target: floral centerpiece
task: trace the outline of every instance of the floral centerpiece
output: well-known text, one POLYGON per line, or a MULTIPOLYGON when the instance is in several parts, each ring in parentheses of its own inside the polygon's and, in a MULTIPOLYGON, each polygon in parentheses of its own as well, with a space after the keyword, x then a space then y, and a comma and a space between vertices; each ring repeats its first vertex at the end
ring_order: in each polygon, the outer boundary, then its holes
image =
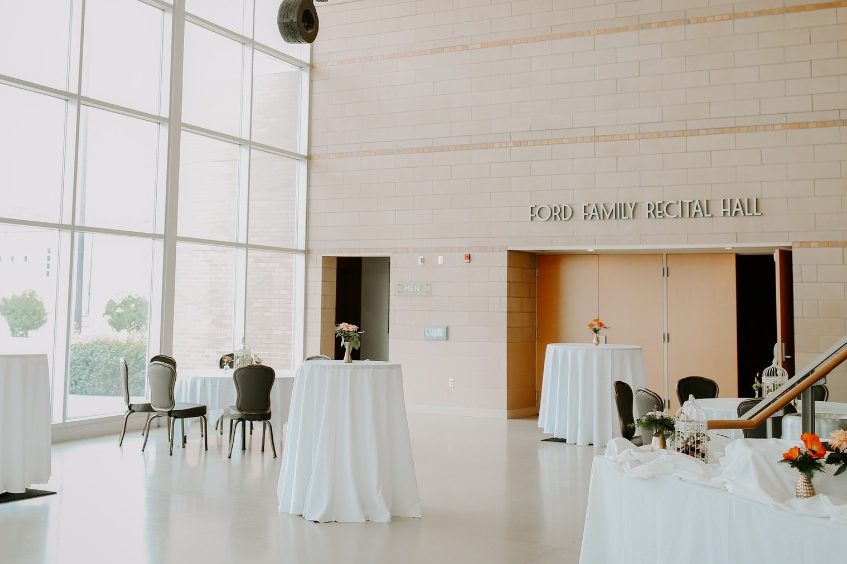
POLYGON ((591 322, 587 324, 588 328, 593 332, 593 341, 592 341, 594 345, 599 345, 600 341, 600 333, 604 330, 608 328, 608 326, 598 318, 594 318, 591 322))
POLYGON ((666 442, 665 437, 673 433, 675 426, 674 418, 662 411, 651 411, 639 418, 636 422, 636 427, 647 430, 653 435, 652 446, 662 449, 666 448, 666 442))
POLYGON ((824 463, 823 459, 826 455, 826 449, 817 434, 807 433, 801 435, 802 446, 796 446, 791 448, 783 454, 783 458, 780 462, 785 463, 800 472, 795 487, 795 495, 799 498, 807 498, 815 495, 815 490, 812 481, 815 472, 824 471, 824 463))
POLYGON ((839 465, 834 474, 836 477, 847 470, 847 430, 836 430, 831 433, 829 437, 829 445, 832 450, 826 460, 826 464, 839 465))
POLYGON ((220 368, 225 369, 230 369, 234 368, 235 357, 234 353, 230 353, 222 356, 219 363, 220 364, 220 368))
POLYGON ((345 353, 344 362, 348 363, 352 362, 351 350, 360 348, 361 341, 360 336, 365 331, 361 331, 357 325, 343 322, 335 326, 335 333, 339 338, 342 344, 345 348, 345 353))

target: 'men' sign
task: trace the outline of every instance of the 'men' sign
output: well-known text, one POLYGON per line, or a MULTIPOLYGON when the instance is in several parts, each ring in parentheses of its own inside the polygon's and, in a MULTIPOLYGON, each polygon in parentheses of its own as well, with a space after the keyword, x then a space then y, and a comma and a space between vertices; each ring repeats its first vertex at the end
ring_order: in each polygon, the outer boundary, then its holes
POLYGON ((563 204, 534 204, 529 207, 529 221, 569 221, 576 216, 584 221, 605 220, 661 219, 687 219, 721 217, 742 217, 761 216, 759 198, 724 198, 716 200, 699 199, 687 200, 662 200, 639 202, 587 203, 579 205, 563 204))

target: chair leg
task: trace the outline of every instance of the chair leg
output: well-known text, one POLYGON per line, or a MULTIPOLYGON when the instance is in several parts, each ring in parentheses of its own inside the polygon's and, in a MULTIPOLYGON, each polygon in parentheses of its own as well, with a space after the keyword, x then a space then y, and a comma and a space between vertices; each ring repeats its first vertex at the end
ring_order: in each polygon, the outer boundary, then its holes
POLYGON ((173 448, 175 425, 175 421, 172 417, 168 416, 168 427, 169 449, 169 454, 171 457, 173 452, 173 448))
MULTIPOLYGON (((233 420, 230 420, 230 441, 229 449, 228 458, 231 458, 234 444, 235 435, 232 428, 233 424, 233 420)), ((239 420, 235 420, 235 429, 237 432, 237 427, 239 420)))
POLYGON ((274 458, 277 458, 277 451, 276 451, 274 438, 273 431, 273 427, 271 421, 266 421, 267 425, 269 429, 270 437, 270 441, 272 448, 274 458))
POLYGON ((214 429, 216 430, 220 429, 220 434, 222 437, 223 433, 223 421, 224 415, 223 412, 216 422, 215 425, 214 429))
POLYGON ((246 451, 246 432, 247 422, 243 420, 242 425, 242 451, 246 451))
MULTIPOLYGON (((149 422, 153 414, 152 413, 148 413, 147 416, 147 422, 149 422)), ((146 434, 145 433, 146 423, 145 426, 142 427, 142 435, 146 434)))
POLYGON ((202 428, 201 429, 202 437, 204 440, 204 446, 206 451, 208 451, 208 432, 207 427, 208 421, 205 415, 201 417, 202 428))
POLYGON ((132 411, 128 410, 125 415, 124 419, 123 428, 121 435, 119 439, 119 447, 122 446, 122 442, 124 438, 126 430, 128 418, 132 412, 132 411))
POLYGON ((266 423, 267 422, 263 421, 262 433, 262 437, 261 452, 264 452, 265 448, 265 441, 266 427, 266 423))
POLYGON ((253 421, 250 421, 250 434, 252 437, 253 431, 253 421))
POLYGON ((182 438, 182 448, 185 448, 187 440, 186 438, 185 431, 184 423, 185 419, 181 417, 180 422, 180 423, 182 438))
POLYGON ((156 414, 151 417, 149 415, 145 425, 145 429, 143 433, 145 438, 143 443, 142 450, 142 454, 145 450, 146 446, 149 435, 150 425, 153 419, 158 418, 160 414, 156 414))

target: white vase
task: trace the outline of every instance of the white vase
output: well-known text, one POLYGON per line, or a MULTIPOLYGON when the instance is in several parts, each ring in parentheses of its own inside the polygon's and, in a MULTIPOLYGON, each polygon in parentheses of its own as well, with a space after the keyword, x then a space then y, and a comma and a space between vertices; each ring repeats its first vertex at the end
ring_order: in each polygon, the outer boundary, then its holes
POLYGON ((345 352, 345 354, 343 362, 346 363, 352 363, 352 355, 351 357, 352 350, 352 343, 350 342, 344 342, 345 352))

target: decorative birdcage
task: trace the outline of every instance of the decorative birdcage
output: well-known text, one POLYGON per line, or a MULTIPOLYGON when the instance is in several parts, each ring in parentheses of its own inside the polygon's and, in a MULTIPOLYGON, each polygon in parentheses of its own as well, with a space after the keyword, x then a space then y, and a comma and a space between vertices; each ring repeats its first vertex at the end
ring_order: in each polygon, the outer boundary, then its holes
POLYGON ((788 372, 783 368, 778 366, 775 358, 772 364, 766 368, 764 370, 762 374, 762 387, 763 397, 781 387, 789 378, 788 372))
POLYGON ((689 398, 677 412, 675 426, 673 442, 675 451, 694 457, 705 462, 707 458, 708 440, 707 414, 690 394, 689 398))

